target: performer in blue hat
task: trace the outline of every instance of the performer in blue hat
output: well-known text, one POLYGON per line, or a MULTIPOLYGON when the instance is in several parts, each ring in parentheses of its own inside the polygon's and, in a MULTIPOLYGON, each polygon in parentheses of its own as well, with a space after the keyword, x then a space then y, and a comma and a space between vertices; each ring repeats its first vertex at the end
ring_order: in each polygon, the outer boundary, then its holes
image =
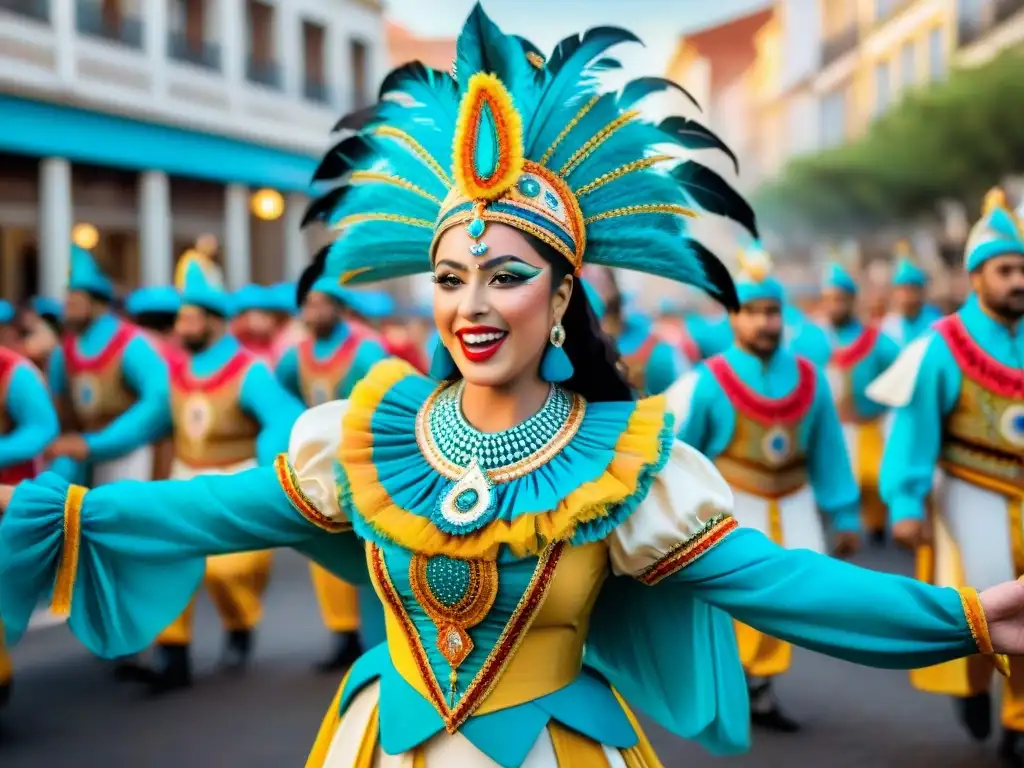
POLYGON ((64 433, 48 448, 47 455, 54 460, 51 469, 65 477, 98 485, 123 479, 151 480, 154 463, 153 444, 166 430, 166 402, 169 395, 168 369, 158 350, 136 326, 118 318, 111 310, 114 294, 113 285, 89 252, 72 243, 70 257, 70 271, 64 318, 67 331, 62 343, 49 357, 49 386, 58 403, 64 433))
POLYGON ((893 309, 884 317, 881 329, 902 348, 906 346, 925 333, 935 321, 942 317, 942 312, 936 307, 925 300, 928 278, 926 274, 914 261, 909 243, 901 240, 897 245, 895 253, 897 260, 891 281, 893 309))
MULTIPOLYGON (((269 368, 244 348, 227 330, 233 312, 232 297, 223 289, 217 270, 206 258, 193 252, 185 255, 178 264, 176 278, 181 304, 175 328, 192 359, 174 370, 168 411, 173 427, 174 456, 170 471, 172 479, 185 479, 201 475, 236 474, 254 466, 271 464, 273 457, 287 446, 288 433, 303 406, 277 382, 269 368)), ((211 557, 206 564, 204 584, 219 613, 227 635, 222 662, 229 669, 242 669, 251 657, 253 633, 262 616, 262 595, 268 582, 273 553, 266 549, 211 557)), ((158 664, 152 684, 156 693, 188 686, 192 682, 189 649, 192 638, 192 604, 157 637, 158 664)))
MULTIPOLYGON (((8 343, 0 342, 0 484, 13 486, 36 475, 38 460, 46 447, 59 433, 59 422, 46 385, 37 369, 8 343)), ((4 628, 0 621, 0 709, 9 701, 14 667, 4 645, 4 628)), ((0 299, 0 325, 12 324, 16 316, 14 306, 0 299)))
MULTIPOLYGON (((826 537, 818 510, 825 512, 835 533, 837 554, 848 555, 857 548, 859 497, 827 379, 812 362, 782 347, 784 288, 771 274, 770 256, 759 247, 742 253, 737 287, 740 309, 731 316, 735 342, 726 352, 712 357, 696 370, 683 376, 666 394, 681 426, 679 437, 712 459, 734 494, 734 513, 740 524, 756 529, 786 548, 827 552, 826 537)), ((780 709, 771 681, 791 667, 791 645, 737 622, 740 657, 747 675, 753 724, 783 732, 797 731, 800 726, 780 709)))
POLYGON ((1006 653, 1024 653, 1024 592, 1015 581, 978 592, 941 588, 852 566, 809 551, 784 549, 732 518, 733 495, 711 462, 673 435, 675 421, 663 397, 636 399, 576 280, 585 262, 632 269, 698 285, 734 308, 736 289, 720 261, 695 238, 690 219, 709 208, 757 232, 750 207, 687 149, 694 123, 681 134, 648 122, 633 105, 669 84, 645 78, 612 93, 602 91, 610 45, 637 39, 623 30, 604 28, 562 42, 549 62, 524 38, 505 34, 476 6, 459 39, 455 77, 413 63, 387 76, 380 103, 342 121, 354 133, 328 152, 315 176, 334 185, 311 209, 343 233, 329 252, 325 276, 358 284, 426 272, 433 275, 435 315, 448 368, 444 382, 422 376, 401 360, 379 362, 344 401, 329 402, 303 413, 276 465, 228 476, 84 489, 49 475, 0 492, 0 609, 17 639, 42 594, 70 609, 69 628, 90 647, 107 654, 137 647, 187 603, 210 553, 294 546, 350 580, 369 579, 386 606, 387 641, 360 657, 338 689, 306 765, 311 768, 398 763, 428 767, 658 765, 658 759, 630 707, 641 707, 659 723, 724 755, 749 746, 749 707, 729 614, 768 633, 856 662, 895 667, 919 666, 981 652, 1003 667, 1006 653))
MULTIPOLYGON (((959 586, 968 582, 984 586, 1024 576, 1024 534, 1022 530, 1020 466, 1024 465, 1024 342, 1019 328, 1024 312, 1024 224, 1009 208, 1003 190, 995 189, 985 199, 982 218, 973 228, 966 244, 965 263, 973 292, 959 312, 937 321, 932 328, 906 346, 897 361, 867 389, 869 397, 896 410, 881 469, 881 493, 889 508, 894 538, 918 550, 918 577, 933 584, 959 586), (936 468, 943 478, 940 492, 932 493, 936 468)), ((972 658, 912 672, 910 681, 921 690, 957 697, 960 717, 971 736, 983 741, 991 732, 990 670, 972 658)), ((1007 765, 1024 766, 1024 665, 1013 658, 1011 680, 1004 688, 1001 716, 1004 731, 1001 753, 1007 765)))
MULTIPOLYGON (((311 336, 284 353, 276 369, 277 378, 285 388, 311 408, 330 401, 346 399, 357 382, 363 378, 374 364, 386 358, 388 354, 376 340, 349 326, 342 317, 350 305, 353 292, 340 286, 337 280, 322 276, 329 245, 316 255, 297 286, 297 302, 302 308, 302 317, 311 336)), ((349 667, 361 654, 364 647, 370 647, 384 641, 382 606, 370 589, 360 596, 355 586, 340 579, 314 562, 311 566, 311 576, 324 624, 335 635, 331 654, 317 667, 324 672, 335 672, 349 667), (363 637, 361 643, 359 635, 361 624, 363 637), (368 619, 361 623, 361 614, 368 619)))
POLYGON ((665 298, 659 305, 658 334, 681 355, 686 365, 690 367, 713 354, 712 350, 716 345, 715 331, 705 318, 680 302, 665 298))
POLYGON ((884 442, 883 418, 887 410, 867 397, 865 388, 894 362, 899 353, 897 345, 874 324, 864 325, 856 317, 857 283, 841 263, 829 262, 822 288, 823 307, 834 349, 827 369, 833 399, 843 428, 843 432, 854 475, 858 482, 861 494, 861 515, 863 527, 878 544, 884 541, 887 519, 885 507, 878 493, 878 477, 884 442))

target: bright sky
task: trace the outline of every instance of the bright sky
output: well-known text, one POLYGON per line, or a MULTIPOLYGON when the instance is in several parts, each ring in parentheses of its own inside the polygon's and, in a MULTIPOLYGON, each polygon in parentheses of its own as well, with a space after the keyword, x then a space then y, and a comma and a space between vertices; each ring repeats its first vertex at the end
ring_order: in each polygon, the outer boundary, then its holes
MULTIPOLYGON (((618 55, 632 74, 662 74, 677 39, 681 33, 731 18, 751 9, 768 5, 767 0, 483 0, 483 5, 489 16, 506 31, 523 35, 548 53, 560 39, 596 26, 608 25, 628 28, 644 41, 646 47, 629 52, 624 48, 618 55)), ((471 9, 475 0, 386 0, 386 6, 391 17, 415 33, 424 36, 456 36, 471 9)))

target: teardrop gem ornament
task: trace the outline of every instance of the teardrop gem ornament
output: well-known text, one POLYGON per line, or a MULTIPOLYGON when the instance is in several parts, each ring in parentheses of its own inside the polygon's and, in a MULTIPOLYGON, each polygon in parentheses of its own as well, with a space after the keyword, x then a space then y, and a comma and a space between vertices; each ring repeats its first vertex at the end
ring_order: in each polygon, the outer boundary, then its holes
POLYGON ((439 501, 435 523, 445 532, 455 534, 476 530, 481 522, 492 516, 495 498, 492 484, 480 467, 477 459, 473 458, 463 475, 439 501))
POLYGON ((453 175, 456 187, 466 200, 496 200, 515 185, 522 173, 525 159, 524 153, 522 117, 516 108, 511 95, 499 78, 495 74, 479 72, 471 76, 460 103, 453 148, 453 175))
POLYGON ((480 218, 474 218, 469 223, 466 228, 467 233, 472 239, 476 240, 480 238, 484 233, 486 225, 484 220, 480 218))
POLYGON ((498 169, 501 150, 497 132, 497 124, 489 102, 485 101, 480 105, 479 116, 479 123, 476 134, 476 148, 474 154, 475 172, 478 178, 488 182, 498 169))

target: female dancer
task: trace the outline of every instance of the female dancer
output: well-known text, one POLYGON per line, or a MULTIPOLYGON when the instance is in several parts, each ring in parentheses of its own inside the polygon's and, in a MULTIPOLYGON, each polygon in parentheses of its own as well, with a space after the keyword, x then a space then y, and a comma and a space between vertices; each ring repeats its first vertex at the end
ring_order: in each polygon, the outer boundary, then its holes
POLYGON ((971 654, 1024 651, 1024 585, 1005 584, 983 593, 939 588, 777 546, 730 518, 731 492, 707 459, 674 439, 674 420, 660 397, 634 401, 574 277, 587 262, 644 270, 703 287, 733 305, 735 289, 719 262, 686 233, 694 204, 754 226, 749 208, 713 173, 691 161, 672 166, 671 145, 717 146, 708 132, 682 119, 648 126, 632 108, 637 99, 664 86, 664 80, 641 79, 615 94, 599 94, 595 75, 616 65, 603 51, 632 35, 603 28, 563 41, 546 63, 526 41, 502 34, 477 7, 459 39, 456 78, 412 64, 387 77, 381 103, 342 124, 357 132, 329 152, 316 176, 346 178, 310 209, 344 231, 326 262, 326 273, 355 283, 432 270, 435 318, 442 342, 433 365, 441 386, 397 360, 380 362, 345 400, 310 409, 295 425, 289 451, 270 469, 180 481, 118 483, 87 491, 49 475, 0 493, 0 608, 11 636, 20 635, 38 598, 50 591, 74 632, 91 650, 111 657, 136 652, 183 610, 199 583, 206 555, 292 545, 349 581, 371 581, 386 609, 387 640, 352 667, 325 719, 307 766, 658 766, 625 700, 633 701, 670 730, 722 754, 748 745, 746 688, 729 616, 776 636, 835 656, 877 666, 915 667, 971 654))

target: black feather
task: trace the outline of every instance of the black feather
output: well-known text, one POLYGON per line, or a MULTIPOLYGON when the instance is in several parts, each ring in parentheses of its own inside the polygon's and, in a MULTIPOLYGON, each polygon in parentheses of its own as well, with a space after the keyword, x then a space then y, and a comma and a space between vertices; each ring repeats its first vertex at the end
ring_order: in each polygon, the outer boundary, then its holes
POLYGON ((342 185, 331 190, 323 195, 312 200, 306 210, 300 225, 304 227, 313 222, 326 220, 335 209, 349 189, 349 185, 342 185))
POLYGON ((604 57, 593 63, 591 67, 594 71, 610 71, 622 69, 622 65, 620 61, 612 57, 604 57))
POLYGON ((641 77, 628 82, 622 92, 620 99, 623 109, 627 109, 648 96, 665 91, 675 91, 683 95, 701 112, 700 104, 687 90, 677 83, 669 79, 658 77, 641 77))
POLYGON ((297 283, 296 290, 296 297, 297 305, 301 307, 313 286, 322 275, 326 267, 326 261, 331 245, 329 244, 320 249, 314 256, 312 261, 303 271, 297 283))
POLYGON ((681 185, 688 196, 703 209, 711 213, 729 218, 740 224, 755 238, 759 237, 756 222, 756 217, 751 207, 744 197, 737 192, 718 174, 706 167, 694 161, 687 161, 675 167, 671 172, 672 177, 681 185))
POLYGON ((608 48, 615 44, 627 42, 643 42, 631 32, 624 29, 613 27, 595 27, 580 35, 572 35, 562 40, 556 47, 546 67, 550 75, 557 75, 567 63, 571 61, 579 50, 588 48, 596 43, 600 46, 595 53, 608 48))
POLYGON ((737 157, 729 147, 715 134, 707 128, 697 122, 683 117, 675 116, 666 119, 660 123, 659 129, 671 136, 676 143, 687 149, 717 149, 725 153, 732 161, 737 173, 739 173, 739 165, 737 157))
POLYGON ((373 119, 376 115, 378 107, 376 103, 345 115, 333 126, 332 133, 344 130, 352 130, 359 131, 366 127, 373 119))
POLYGON ((686 248, 697 258, 703 269, 708 286, 708 292, 730 313, 737 311, 740 307, 735 283, 729 271, 721 260, 699 242, 688 237, 685 241, 686 248))
POLYGON ((403 85, 406 80, 415 80, 421 82, 428 82, 437 77, 450 78, 449 73, 429 67, 417 60, 403 65, 395 69, 386 76, 380 88, 379 98, 383 99, 388 94, 404 90, 403 85))
POLYGON ((340 178, 352 170, 354 166, 370 155, 372 150, 366 138, 359 135, 352 135, 344 139, 329 150, 314 173, 313 182, 340 178))

